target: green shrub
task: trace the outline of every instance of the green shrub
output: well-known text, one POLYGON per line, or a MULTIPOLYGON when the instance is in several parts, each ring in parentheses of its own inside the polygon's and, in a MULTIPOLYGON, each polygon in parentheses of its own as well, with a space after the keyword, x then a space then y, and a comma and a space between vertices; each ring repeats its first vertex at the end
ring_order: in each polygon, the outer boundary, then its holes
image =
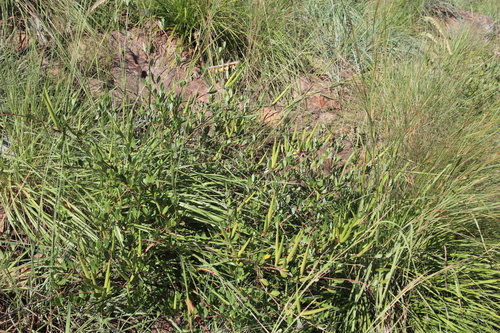
MULTIPOLYGON (((156 2, 164 23, 188 42, 196 30, 205 34, 197 43, 206 62, 241 57, 248 69, 222 100, 201 104, 160 88, 142 101, 115 101, 105 94, 93 97, 85 88, 86 77, 64 50, 65 41, 54 40, 43 48, 36 44, 19 53, 0 44, 4 75, 0 77, 0 121, 4 143, 0 165, 1 202, 9 222, 0 224, 0 329, 11 331, 151 331, 156 330, 234 332, 358 332, 499 331, 498 201, 498 68, 491 46, 465 33, 444 40, 419 17, 423 4, 403 1, 343 2, 246 2, 242 1, 186 2, 156 2), (307 72, 314 57, 324 61, 329 77, 335 77, 337 62, 345 61, 357 68, 352 87, 353 101, 344 111, 360 116, 355 125, 365 137, 346 160, 339 159, 346 138, 336 138, 331 125, 306 126, 284 121, 275 128, 258 123, 256 115, 241 107, 251 99, 263 101, 285 96, 292 80, 307 72), (44 49, 53 50, 51 59, 65 66, 58 76, 49 76, 44 68, 44 49), (253 95, 244 88, 260 87, 253 95)), ((91 15, 116 18, 117 11, 106 9, 110 2, 91 15)), ((89 28, 83 20, 69 35, 76 40, 89 28)), ((145 4, 121 4, 125 17, 145 4)))

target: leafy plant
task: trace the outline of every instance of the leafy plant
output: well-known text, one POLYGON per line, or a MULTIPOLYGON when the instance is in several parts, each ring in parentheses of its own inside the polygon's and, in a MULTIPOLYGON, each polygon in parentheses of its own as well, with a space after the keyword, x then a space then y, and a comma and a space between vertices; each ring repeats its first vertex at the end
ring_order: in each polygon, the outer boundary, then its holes
MULTIPOLYGON (((175 1, 156 3, 157 15, 189 44, 190 38, 204 59, 213 63, 234 57, 247 62, 226 85, 226 97, 205 104, 183 98, 159 86, 142 101, 115 101, 105 92, 97 97, 86 91, 87 76, 63 47, 93 32, 86 20, 105 17, 97 28, 115 29, 117 14, 133 19, 148 4, 104 3, 85 15, 77 3, 70 2, 68 16, 39 4, 42 22, 54 36, 47 46, 35 42, 20 52, 6 45, 4 33, 0 47, 4 75, 0 77, 0 121, 3 140, 0 163, 1 203, 7 217, 0 222, 0 328, 9 331, 121 331, 332 332, 499 331, 498 202, 498 142, 498 68, 489 42, 476 40, 465 31, 446 40, 450 48, 432 42, 421 32, 438 33, 420 17, 423 2, 389 1, 328 3, 307 1, 247 2, 223 1, 203 2, 175 1), (352 78, 353 100, 343 111, 365 112, 355 123, 361 136, 346 159, 339 157, 346 142, 331 125, 305 126, 287 118, 274 128, 258 123, 251 101, 293 101, 293 96, 286 96, 294 79, 309 71, 315 56, 333 78, 341 61, 355 67, 359 75, 352 78), (42 50, 50 51, 50 59, 65 67, 58 75, 49 75, 44 64, 48 56, 42 50), (69 16, 79 23, 66 34, 52 28, 69 16), (192 34, 202 31, 199 42, 192 34)), ((13 4, 1 3, 2 13, 10 12, 13 4)))

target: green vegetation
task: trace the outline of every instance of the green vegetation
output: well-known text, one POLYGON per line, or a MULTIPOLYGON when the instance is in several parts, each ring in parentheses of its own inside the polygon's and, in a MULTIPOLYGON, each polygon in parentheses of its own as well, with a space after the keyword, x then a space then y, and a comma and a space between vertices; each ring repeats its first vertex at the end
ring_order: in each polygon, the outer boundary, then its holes
MULTIPOLYGON (((153 0, 111 0, 98 3, 88 0, 4 1, 0 4, 0 121, 3 144, 0 166, 1 201, 7 219, 0 224, 0 330, 12 332, 494 332, 500 331, 500 198, 499 191, 500 59, 496 38, 482 38, 470 27, 450 33, 428 14, 429 6, 451 5, 445 1, 361 0, 153 0), (210 80, 226 82, 224 95, 205 104, 183 99, 168 89, 152 88, 147 98, 117 100, 110 91, 97 95, 88 86, 92 77, 105 80, 113 61, 102 55, 107 33, 134 27, 162 28, 176 35, 182 44, 191 48, 192 62, 206 67, 230 61, 242 61, 232 73, 211 74, 210 80), (278 101, 290 112, 299 104, 290 91, 297 79, 306 75, 323 76, 349 91, 341 123, 307 125, 290 119, 273 126, 262 124, 255 110, 278 101), (339 156, 346 143, 338 126, 357 129, 346 136, 353 148, 348 159, 339 156), (90 39, 95 45, 82 57, 71 46, 90 39)), ((500 19, 496 1, 474 1, 475 10, 500 19)), ((457 6, 468 9, 471 3, 456 1, 457 6)))

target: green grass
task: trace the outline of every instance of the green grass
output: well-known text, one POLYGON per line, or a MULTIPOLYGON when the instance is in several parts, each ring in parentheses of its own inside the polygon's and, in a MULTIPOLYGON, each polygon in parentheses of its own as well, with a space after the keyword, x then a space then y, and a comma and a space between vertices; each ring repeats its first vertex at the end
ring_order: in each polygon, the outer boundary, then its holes
MULTIPOLYGON (((425 15, 425 1, 199 1, 177 0, 145 2, 106 1, 90 12, 93 2, 68 0, 52 4, 5 2, 1 4, 0 62, 4 71, 0 79, 1 136, 9 143, 0 160, 1 202, 9 222, 0 235, 0 330, 19 332, 79 332, 112 331, 145 332, 164 329, 187 332, 497 332, 500 327, 499 184, 500 64, 491 43, 466 30, 446 37, 425 15), (148 26, 154 20, 194 48, 193 62, 206 66, 240 59, 239 74, 221 99, 205 104, 183 100, 170 91, 153 88, 147 101, 115 100, 106 93, 95 97, 86 86, 90 76, 106 79, 110 64, 95 46, 84 61, 69 46, 86 38, 101 44, 104 33, 133 26, 148 26), (272 127, 261 124, 253 110, 278 99, 292 111, 295 102, 290 90, 298 77, 315 74, 325 76, 349 90, 352 97, 343 112, 351 114, 360 138, 351 156, 342 162, 338 156, 344 145, 334 125, 303 126, 290 119, 272 127), (16 48, 17 33, 25 29, 33 42, 21 51, 16 48), (355 72, 352 79, 342 82, 345 69, 355 72)), ((475 10, 495 15, 494 0, 475 3, 475 10)))

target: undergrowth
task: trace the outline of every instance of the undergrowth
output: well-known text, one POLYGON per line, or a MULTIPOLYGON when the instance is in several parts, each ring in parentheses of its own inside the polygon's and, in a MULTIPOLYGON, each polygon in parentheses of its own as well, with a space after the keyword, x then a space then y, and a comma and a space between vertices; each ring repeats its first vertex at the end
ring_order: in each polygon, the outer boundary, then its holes
POLYGON ((427 17, 425 2, 389 1, 206 1, 102 2, 65 0, 56 4, 3 2, 1 6, 0 60, 5 74, 0 78, 0 103, 2 146, 0 164, 1 201, 6 217, 0 225, 0 329, 15 332, 175 331, 183 332, 497 332, 500 326, 498 245, 499 197, 498 193, 499 63, 493 44, 468 31, 444 36, 427 17), (151 84, 148 98, 117 101, 110 91, 96 97, 87 86, 89 73, 106 75, 98 50, 83 64, 66 46, 85 38, 101 38, 107 32, 133 25, 151 27, 151 20, 178 36, 206 66, 234 60, 242 60, 242 69, 223 97, 205 104, 181 98, 173 92, 151 84), (364 115, 356 123, 360 136, 349 157, 341 159, 346 142, 331 125, 304 126, 291 120, 272 127, 261 123, 246 105, 287 98, 288 89, 298 77, 309 74, 324 75, 340 84, 348 83, 342 76, 347 68, 355 73, 349 78, 354 101, 344 110, 364 115), (16 48, 23 35, 32 42, 16 48))

